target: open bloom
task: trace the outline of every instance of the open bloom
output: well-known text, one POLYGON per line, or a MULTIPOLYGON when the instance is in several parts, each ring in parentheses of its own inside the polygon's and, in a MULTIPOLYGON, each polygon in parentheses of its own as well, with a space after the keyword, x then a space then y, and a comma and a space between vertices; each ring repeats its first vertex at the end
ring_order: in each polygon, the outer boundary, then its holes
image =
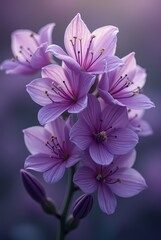
POLYGON ((52 23, 42 27, 38 33, 38 34, 33 32, 30 30, 17 30, 11 34, 11 44, 13 55, 13 57, 10 61, 9 59, 4 61, 1 65, 1 70, 5 70, 7 74, 31 74, 39 70, 44 66, 50 63, 51 63, 51 54, 45 52, 48 45, 52 43, 52 31, 55 25, 56 24, 52 23))
POLYGON ((124 65, 109 73, 105 72, 102 75, 99 85, 99 93, 102 98, 108 103, 112 102, 121 106, 126 106, 130 108, 137 109, 147 109, 153 107, 154 107, 154 105, 148 97, 143 94, 142 93, 142 89, 145 83, 146 79, 146 74, 144 69, 137 65, 136 64, 135 56, 134 53, 131 53, 123 58, 122 58, 124 65))
POLYGON ((145 110, 140 110, 128 109, 129 123, 129 128, 136 132, 139 136, 147 136, 152 134, 153 132, 153 131, 150 125, 146 120, 142 119, 144 114, 145 110))
POLYGON ((66 122, 60 118, 59 118, 54 121, 50 123, 45 125, 45 127, 37 126, 28 128, 23 131, 24 133, 25 144, 32 155, 28 156, 25 162, 25 168, 34 170, 43 173, 43 176, 46 182, 50 183, 59 181, 63 176, 66 168, 70 167, 80 160, 80 151, 74 144, 69 141, 69 133, 70 127, 69 121, 66 122))
POLYGON ((86 25, 81 18, 81 14, 77 14, 68 26, 65 32, 64 39, 64 43, 67 53, 60 47, 56 45, 52 45, 48 47, 47 51, 51 52, 58 58, 64 61, 68 66, 82 69, 85 71, 95 73, 99 73, 103 72, 104 68, 104 61, 107 61, 108 71, 111 71, 118 67, 122 62, 118 57, 114 56, 116 48, 117 37, 116 36, 118 32, 118 28, 111 26, 105 26, 97 29, 91 33, 90 32, 86 25))
POLYGON ((67 110, 70 113, 78 113, 87 106, 87 94, 91 87, 94 82, 95 77, 86 73, 79 71, 73 71, 67 68, 63 68, 54 64, 52 64, 47 66, 42 69, 42 74, 43 78, 36 79, 27 85, 27 90, 30 95, 35 102, 43 106, 40 110, 38 114, 38 118, 41 124, 44 124, 54 120, 67 110))
POLYGON ((106 165, 111 163, 115 154, 120 155, 124 154, 134 148, 138 141, 138 135, 131 130, 127 128, 128 120, 127 111, 125 107, 121 107, 113 104, 105 107, 103 111, 101 111, 100 103, 95 96, 91 95, 88 98, 88 105, 83 111, 78 114, 78 120, 72 128, 70 134, 70 139, 82 150, 88 149, 91 157, 95 162, 99 164, 106 165))
POLYGON ((82 191, 89 194, 95 192, 98 188, 98 202, 100 207, 102 211, 108 214, 114 213, 117 203, 116 199, 115 194, 121 197, 130 197, 135 195, 146 188, 147 186, 143 177, 135 170, 131 168, 135 160, 135 156, 136 154, 134 149, 125 155, 119 156, 115 156, 113 161, 110 165, 106 166, 98 165, 91 160, 89 156, 84 157, 84 165, 80 167, 77 171, 74 176, 74 183, 79 186, 82 191))

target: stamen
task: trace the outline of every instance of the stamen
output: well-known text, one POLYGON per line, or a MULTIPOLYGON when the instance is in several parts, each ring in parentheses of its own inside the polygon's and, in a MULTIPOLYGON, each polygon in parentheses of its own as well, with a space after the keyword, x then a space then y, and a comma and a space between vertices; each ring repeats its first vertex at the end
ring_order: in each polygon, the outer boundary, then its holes
POLYGON ((32 32, 30 35, 30 36, 33 40, 35 43, 37 48, 39 45, 40 45, 35 36, 35 33, 32 32))

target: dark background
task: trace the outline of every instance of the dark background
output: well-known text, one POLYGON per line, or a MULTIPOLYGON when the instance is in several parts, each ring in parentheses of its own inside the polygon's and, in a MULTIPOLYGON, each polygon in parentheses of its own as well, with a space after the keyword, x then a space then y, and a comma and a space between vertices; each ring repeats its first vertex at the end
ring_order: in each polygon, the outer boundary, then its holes
MULTIPOLYGON (((161 137, 161 132, 160 128, 161 118, 160 96, 161 78, 161 4, 160 0, 99 0, 67 0, 0 0, 0 62, 12 56, 10 45, 10 33, 17 29, 30 29, 37 32, 42 26, 50 22, 54 22, 57 24, 53 34, 53 43, 63 46, 63 38, 65 28, 78 11, 81 13, 82 17, 91 31, 99 27, 106 25, 116 25, 120 30, 118 35, 117 56, 122 57, 130 52, 135 51, 138 64, 147 69, 148 76, 146 85, 143 91, 156 103, 156 108, 147 111, 145 117, 151 124, 155 134, 146 138, 141 138, 137 150, 138 153, 135 168, 142 173, 146 180, 148 185, 148 189, 137 196, 129 199, 124 199, 118 198, 118 205, 115 213, 111 216, 107 216, 100 211, 96 202, 93 211, 86 219, 82 221, 80 227, 68 236, 67 240, 79 240, 83 239, 102 240, 138 240, 142 239, 151 240, 156 240, 161 239, 161 137)), ((50 216, 45 215, 39 207, 27 194, 22 185, 19 174, 19 169, 23 167, 24 161, 28 154, 23 139, 22 129, 38 124, 37 117, 39 106, 32 102, 25 89, 26 84, 37 76, 23 77, 7 75, 0 71, 0 240, 52 240, 56 239, 56 220, 50 216)), ((55 185, 47 185, 43 180, 41 174, 35 174, 45 186, 49 195, 54 198, 58 206, 60 205, 65 188, 65 180, 55 185)))

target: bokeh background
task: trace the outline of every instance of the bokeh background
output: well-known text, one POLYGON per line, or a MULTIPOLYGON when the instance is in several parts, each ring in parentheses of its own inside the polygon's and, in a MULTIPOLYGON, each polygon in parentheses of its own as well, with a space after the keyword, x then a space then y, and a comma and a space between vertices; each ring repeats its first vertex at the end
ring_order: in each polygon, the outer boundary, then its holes
MULTIPOLYGON (((10 45, 10 33, 17 29, 31 29, 37 32, 41 26, 54 21, 57 25, 53 33, 53 43, 63 46, 63 38, 65 28, 78 11, 90 29, 93 30, 99 27, 110 24, 119 27, 120 31, 118 37, 117 56, 122 57, 130 52, 135 51, 138 64, 147 69, 148 76, 146 85, 144 89, 145 93, 155 102, 156 108, 147 111, 145 117, 151 124, 155 135, 145 138, 141 138, 137 149, 138 153, 135 168, 142 173, 146 180, 149 187, 146 191, 135 197, 127 199, 118 198, 118 206, 114 215, 107 216, 100 211, 96 203, 94 206, 94 210, 86 219, 82 221, 78 229, 70 234, 66 240, 79 240, 83 239, 94 240, 138 240, 142 239, 151 240, 156 240, 161 239, 161 132, 160 128, 161 118, 161 89, 161 0, 156 0, 67 0, 0 0, 0 62, 12 56, 10 45)), ((38 124, 37 117, 39 106, 32 101, 25 90, 25 85, 37 76, 19 77, 11 75, 6 75, 0 71, 0 183, 0 240, 52 240, 56 239, 56 232, 57 222, 53 217, 45 215, 39 207, 26 193, 20 179, 19 172, 20 168, 23 168, 24 161, 28 153, 24 144, 23 138, 22 129, 38 124)), ((45 186, 49 196, 53 197, 59 207, 65 190, 65 180, 55 185, 46 185, 40 174, 35 174, 45 186)))

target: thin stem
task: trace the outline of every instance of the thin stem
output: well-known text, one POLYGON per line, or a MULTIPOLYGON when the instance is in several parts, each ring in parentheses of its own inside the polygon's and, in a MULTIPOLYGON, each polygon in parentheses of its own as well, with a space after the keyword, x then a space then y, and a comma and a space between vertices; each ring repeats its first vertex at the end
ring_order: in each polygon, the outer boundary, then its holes
POLYGON ((71 167, 73 168, 70 168, 68 174, 69 172, 68 179, 68 188, 65 200, 63 204, 62 213, 61 212, 60 223, 59 230, 57 238, 57 240, 64 240, 65 238, 65 233, 66 223, 67 215, 71 200, 75 189, 74 190, 73 175, 75 171, 75 167, 71 167))

